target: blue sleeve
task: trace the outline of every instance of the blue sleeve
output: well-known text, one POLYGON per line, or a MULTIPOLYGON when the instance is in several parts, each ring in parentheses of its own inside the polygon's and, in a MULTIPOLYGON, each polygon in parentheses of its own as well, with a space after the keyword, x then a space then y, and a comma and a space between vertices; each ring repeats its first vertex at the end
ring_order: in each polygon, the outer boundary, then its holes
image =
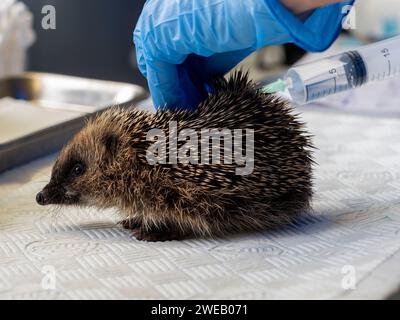
POLYGON ((353 5, 355 1, 345 1, 338 3, 325 6, 314 10, 310 16, 304 21, 300 19, 281 4, 280 0, 266 0, 268 6, 277 23, 279 23, 289 36, 292 42, 305 50, 313 52, 326 50, 335 40, 338 36, 342 28, 342 22, 349 11, 349 6, 353 5))

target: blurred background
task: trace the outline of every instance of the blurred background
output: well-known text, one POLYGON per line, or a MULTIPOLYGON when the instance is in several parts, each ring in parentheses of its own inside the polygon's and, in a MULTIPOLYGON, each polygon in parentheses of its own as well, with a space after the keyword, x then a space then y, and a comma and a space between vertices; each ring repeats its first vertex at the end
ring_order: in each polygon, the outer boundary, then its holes
POLYGON ((144 79, 137 70, 132 37, 133 30, 145 0, 120 0, 116 1, 104 0, 22 0, 33 14, 34 18, 34 30, 36 34, 36 40, 28 52, 28 66, 29 70, 80 76, 84 77, 136 83, 145 85, 144 79), (45 5, 53 5, 56 9, 56 30, 44 30, 41 25, 43 16, 42 9, 45 5))
MULTIPOLYGON (((141 0, 121 0, 117 1, 105 0, 22 0, 34 16, 33 23, 36 38, 28 52, 28 70, 80 76, 84 77, 128 82, 146 86, 146 82, 137 69, 132 33, 145 1, 141 0), (42 8, 47 5, 53 5, 56 9, 56 30, 44 30, 41 25, 43 16, 42 8)), ((347 30, 343 29, 343 36, 336 43, 345 50, 349 46, 354 46, 359 42, 364 43, 395 35, 400 32, 400 5, 398 0, 364 0, 357 2, 356 10, 357 14, 349 15, 350 19, 347 25, 347 30)), ((251 75, 256 81, 270 75, 279 73, 303 57, 305 51, 291 44, 261 49, 241 64, 252 71, 251 75)), ((14 0, 1 0, 8 3, 14 0)))

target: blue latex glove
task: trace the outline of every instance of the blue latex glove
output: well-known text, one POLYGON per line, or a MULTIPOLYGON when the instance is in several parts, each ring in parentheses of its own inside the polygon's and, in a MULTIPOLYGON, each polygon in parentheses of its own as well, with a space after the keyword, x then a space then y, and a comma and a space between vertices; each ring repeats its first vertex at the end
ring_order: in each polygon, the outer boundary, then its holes
POLYGON ((304 22, 294 15, 277 0, 147 0, 134 32, 134 38, 139 68, 148 81, 150 91, 155 107, 183 108, 190 109, 195 107, 211 92, 210 81, 214 76, 225 74, 247 56, 258 48, 265 46, 293 42, 307 51, 322 51, 329 47, 339 34, 344 15, 342 8, 354 1, 344 2, 323 7, 315 10, 304 22))

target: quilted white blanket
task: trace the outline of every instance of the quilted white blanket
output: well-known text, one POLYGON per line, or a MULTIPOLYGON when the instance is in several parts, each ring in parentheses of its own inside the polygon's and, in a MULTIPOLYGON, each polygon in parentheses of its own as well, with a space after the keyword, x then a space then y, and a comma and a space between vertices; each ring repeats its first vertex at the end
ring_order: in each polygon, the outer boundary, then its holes
MULTIPOLYGON (((334 100, 301 108, 302 116, 315 136, 316 152, 314 214, 313 218, 304 218, 297 224, 272 233, 256 233, 214 240, 205 239, 156 243, 140 242, 131 237, 129 232, 116 226, 117 216, 113 211, 99 212, 92 210, 67 209, 58 210, 36 206, 34 196, 48 180, 54 155, 0 175, 0 299, 47 299, 209 299, 312 299, 385 298, 399 287, 400 279, 400 118, 386 116, 379 111, 371 115, 356 114, 328 107, 334 100)), ((362 110, 360 99, 349 106, 362 110)), ((363 100, 370 110, 370 102, 363 100)))

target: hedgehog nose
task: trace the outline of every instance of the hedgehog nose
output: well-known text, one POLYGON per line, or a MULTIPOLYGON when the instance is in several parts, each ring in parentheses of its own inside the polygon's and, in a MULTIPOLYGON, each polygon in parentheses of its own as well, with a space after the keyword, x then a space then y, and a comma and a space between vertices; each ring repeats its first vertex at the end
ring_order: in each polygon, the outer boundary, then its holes
POLYGON ((37 203, 40 205, 45 205, 46 203, 46 198, 43 192, 44 191, 39 191, 41 192, 37 193, 36 198, 37 203))

